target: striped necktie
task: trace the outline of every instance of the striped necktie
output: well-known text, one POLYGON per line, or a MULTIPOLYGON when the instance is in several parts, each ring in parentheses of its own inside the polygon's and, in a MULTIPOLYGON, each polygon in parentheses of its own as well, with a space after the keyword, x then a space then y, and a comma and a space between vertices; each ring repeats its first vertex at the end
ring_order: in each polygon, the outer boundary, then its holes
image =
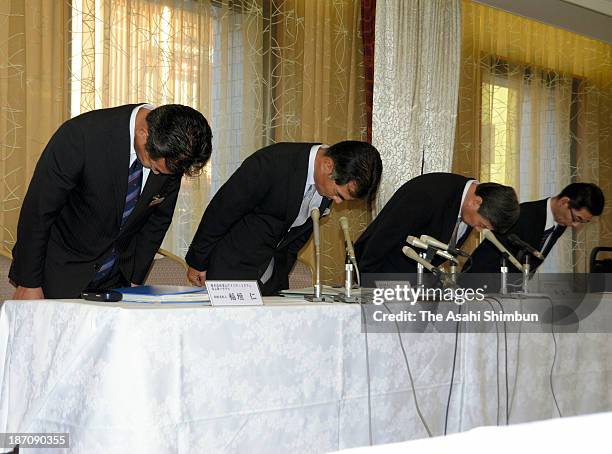
MULTIPOLYGON (((143 175, 143 167, 139 160, 135 159, 128 172, 128 181, 126 197, 121 222, 121 229, 125 226, 127 220, 135 208, 140 195, 143 175)), ((97 271, 93 282, 98 282, 108 276, 112 269, 117 259, 117 254, 115 248, 113 248, 112 252, 97 271)))
POLYGON ((127 219, 134 209, 139 198, 141 190, 143 174, 143 166, 137 158, 129 169, 127 193, 122 217, 121 228, 125 225, 127 219))

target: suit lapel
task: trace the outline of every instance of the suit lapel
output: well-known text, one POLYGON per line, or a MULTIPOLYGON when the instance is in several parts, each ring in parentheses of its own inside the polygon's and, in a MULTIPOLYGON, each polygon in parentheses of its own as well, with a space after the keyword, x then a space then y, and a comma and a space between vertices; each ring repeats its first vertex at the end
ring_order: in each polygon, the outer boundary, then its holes
POLYGON ((467 239, 469 236, 472 230, 472 227, 470 226, 469 225, 462 237, 458 239, 455 246, 456 248, 460 248, 467 239))
POLYGON ((534 209, 536 213, 535 218, 537 221, 536 229, 530 229, 536 231, 540 237, 540 239, 545 229, 547 216, 548 204, 548 199, 545 199, 535 204, 534 209))
POLYGON ((115 213, 117 226, 120 227, 121 223, 126 196, 130 154, 130 138, 129 123, 131 112, 134 106, 126 106, 126 110, 117 123, 120 127, 115 128, 112 133, 113 139, 109 143, 106 156, 112 182, 115 201, 115 213))
MULTIPOLYGON (((458 226, 458 219, 460 215, 461 203, 464 188, 468 180, 466 179, 462 184, 457 186, 455 198, 448 204, 447 209, 442 214, 442 223, 443 221, 441 238, 436 238, 445 243, 451 243, 454 241, 455 245, 457 244, 459 239, 455 235, 459 233, 455 231, 455 227, 458 226)), ((472 229, 468 226, 468 232, 472 229)))
MULTIPOLYGON (((520 238, 528 243, 536 249, 541 249, 541 241, 545 230, 546 224, 548 205, 548 199, 521 203, 520 208, 520 217, 518 223, 518 234, 520 238)), ((517 259, 522 262, 525 255, 525 251, 517 251, 517 259)), ((529 259, 536 262, 535 268, 543 262, 533 256, 529 259)), ((559 238, 554 238, 555 242, 559 238)))
POLYGON ((520 204, 520 216, 517 225, 511 231, 518 234, 521 239, 527 242, 534 248, 539 249, 541 245, 541 240, 545 229, 547 213, 547 199, 530 202, 524 202, 520 204))
POLYGON ((124 228, 125 229, 147 209, 154 196, 158 196, 163 197, 162 191, 169 176, 160 174, 156 175, 150 172, 147 178, 145 186, 140 195, 134 210, 129 217, 124 228))
MULTIPOLYGON (((303 234, 307 229, 312 228, 312 219, 308 218, 304 224, 295 227, 289 230, 289 231, 282 240, 277 247, 277 249, 281 249, 287 246, 297 238, 303 234)), ((329 208, 331 204, 331 200, 324 197, 323 198, 319 208, 321 215, 329 208)))

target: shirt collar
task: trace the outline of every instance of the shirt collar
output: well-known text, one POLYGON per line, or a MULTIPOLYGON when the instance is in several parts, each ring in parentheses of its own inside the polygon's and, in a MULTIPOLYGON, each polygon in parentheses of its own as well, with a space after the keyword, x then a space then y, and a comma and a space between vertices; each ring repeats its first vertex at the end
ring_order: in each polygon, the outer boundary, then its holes
POLYGON ((145 103, 146 104, 141 104, 135 107, 131 113, 129 126, 130 130, 130 166, 134 161, 137 157, 137 155, 134 147, 135 129, 135 125, 136 117, 138 112, 141 108, 145 108, 152 111, 155 107, 151 104, 145 103))
POLYGON ((546 222, 544 230, 548 230, 553 227, 557 225, 554 219, 554 216, 552 210, 551 201, 552 203, 552 198, 548 198, 547 201, 547 207, 546 222))
POLYGON ((314 168, 317 151, 321 148, 328 148, 328 145, 322 144, 316 144, 311 147, 309 156, 308 169, 305 191, 311 185, 315 185, 314 174, 314 168))
POLYGON ((464 188, 462 196, 461 203, 459 209, 458 218, 461 218, 461 211, 465 202, 466 197, 470 187, 473 184, 479 184, 479 180, 471 179, 473 180, 468 180, 464 188))

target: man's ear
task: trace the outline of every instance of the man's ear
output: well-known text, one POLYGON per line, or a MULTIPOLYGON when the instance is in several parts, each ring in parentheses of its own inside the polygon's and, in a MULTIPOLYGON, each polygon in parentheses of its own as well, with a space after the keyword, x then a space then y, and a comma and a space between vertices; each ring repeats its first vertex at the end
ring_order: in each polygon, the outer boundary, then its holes
POLYGON ((559 199, 560 204, 565 206, 565 205, 569 206, 570 202, 571 201, 569 197, 565 196, 564 196, 559 199))
POLYGON ((322 157, 323 161, 322 162, 323 166, 324 174, 328 176, 331 180, 333 172, 334 168, 334 162, 332 158, 328 156, 324 156, 322 157))
POLYGON ((141 128, 137 128, 135 132, 143 142, 147 142, 146 141, 148 137, 148 128, 146 127, 139 127, 141 128))
POLYGON ((474 195, 472 202, 477 211, 483 203, 483 198, 477 195, 474 195))

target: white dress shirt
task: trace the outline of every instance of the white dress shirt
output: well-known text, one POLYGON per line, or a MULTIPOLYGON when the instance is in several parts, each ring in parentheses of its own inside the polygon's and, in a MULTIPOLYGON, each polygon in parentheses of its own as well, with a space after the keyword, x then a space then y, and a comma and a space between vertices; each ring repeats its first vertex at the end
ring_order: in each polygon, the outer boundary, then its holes
MULTIPOLYGON (((135 129, 135 123, 137 114, 140 109, 143 108, 150 110, 152 110, 156 107, 150 104, 141 104, 134 108, 131 114, 129 127, 130 129, 130 159, 128 169, 132 165, 137 158, 137 155, 134 147, 135 129)), ((141 192, 143 190, 150 172, 150 168, 143 167, 142 181, 141 192)))
POLYGON ((461 211, 471 185, 474 184, 479 184, 479 180, 469 180, 466 184, 463 191, 459 212, 457 217, 461 220, 457 233, 456 240, 458 241, 464 235, 467 230, 468 226, 461 217, 461 211))

